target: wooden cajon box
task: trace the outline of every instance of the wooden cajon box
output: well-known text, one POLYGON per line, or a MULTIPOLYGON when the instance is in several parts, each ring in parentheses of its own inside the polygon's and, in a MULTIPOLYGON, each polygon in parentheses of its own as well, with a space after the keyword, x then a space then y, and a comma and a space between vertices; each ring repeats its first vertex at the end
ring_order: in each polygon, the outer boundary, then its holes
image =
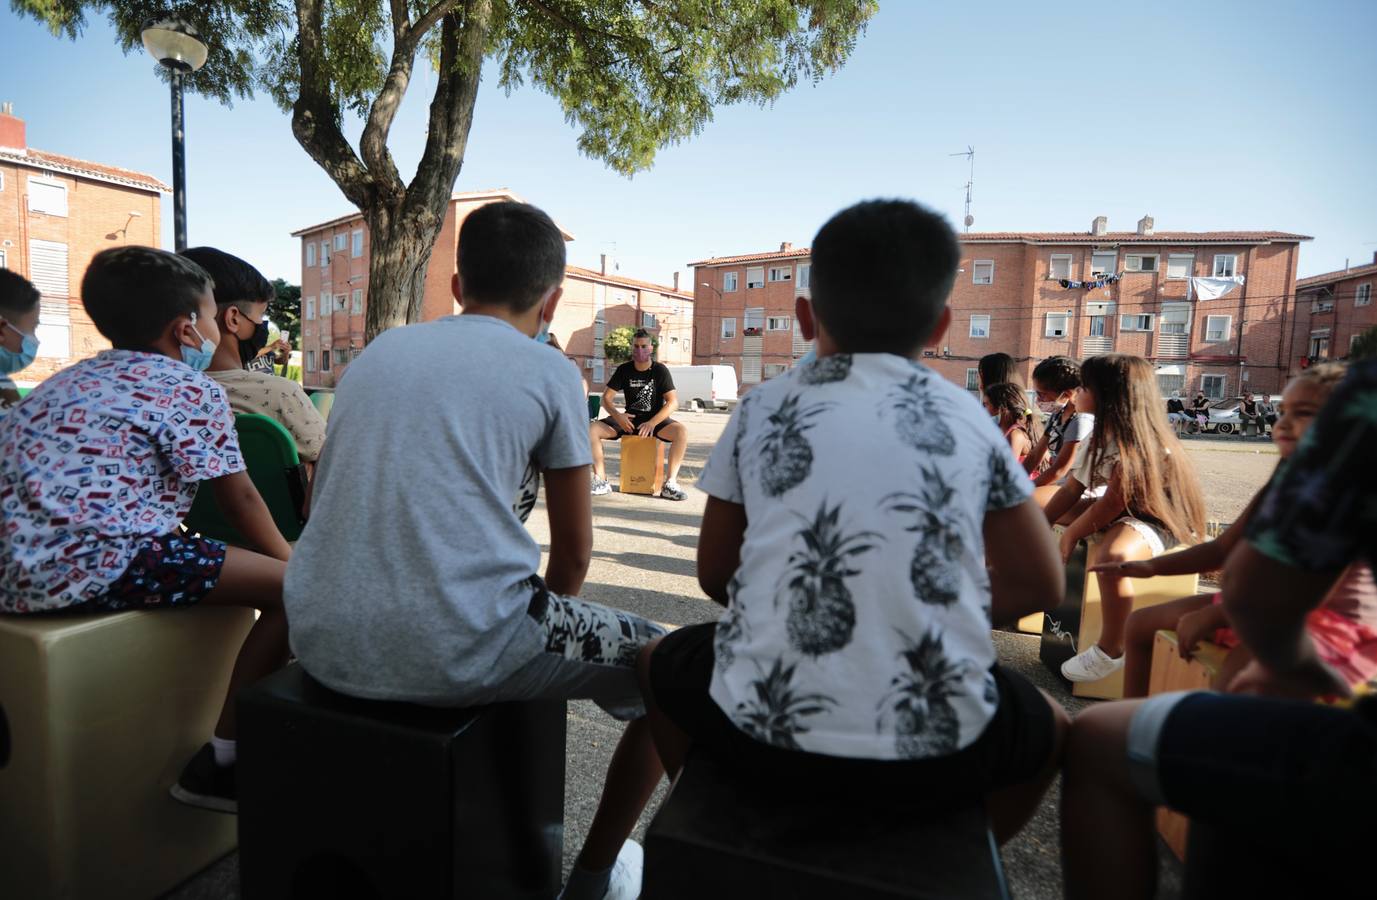
POLYGON ((629 435, 620 438, 620 480, 619 489, 621 493, 657 495, 662 488, 664 475, 663 468, 664 455, 662 442, 658 438, 629 435))
POLYGON ((190 758, 210 736, 221 707, 233 663, 253 620, 252 610, 202 607, 89 616, 0 616, 0 893, 0 897, 30 900, 46 898, 149 898, 163 893, 236 847, 236 816, 187 807, 170 797, 168 790, 190 758))

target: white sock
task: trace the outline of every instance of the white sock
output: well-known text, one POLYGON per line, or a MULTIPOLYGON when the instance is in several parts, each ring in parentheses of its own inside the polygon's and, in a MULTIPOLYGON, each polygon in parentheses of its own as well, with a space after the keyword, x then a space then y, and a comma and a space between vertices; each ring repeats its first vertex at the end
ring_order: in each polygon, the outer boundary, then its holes
POLYGON ((234 766, 237 759, 237 740, 223 739, 212 735, 210 742, 214 753, 216 764, 222 767, 234 766))

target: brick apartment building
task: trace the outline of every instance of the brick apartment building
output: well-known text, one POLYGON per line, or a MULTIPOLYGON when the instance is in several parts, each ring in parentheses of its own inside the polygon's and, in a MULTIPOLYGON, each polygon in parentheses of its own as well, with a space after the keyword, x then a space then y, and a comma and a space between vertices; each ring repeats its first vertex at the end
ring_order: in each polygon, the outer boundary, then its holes
MULTIPOLYGON (((369 231, 361 214, 353 213, 293 232, 302 242, 302 340, 304 384, 308 387, 332 387, 364 346, 364 320, 368 297, 369 231)), ((593 390, 600 388, 607 374, 603 351, 604 334, 622 325, 649 327, 660 339, 659 359, 669 364, 688 364, 691 351, 693 296, 676 288, 623 277, 605 255, 599 271, 568 265, 562 298, 550 330, 576 361, 593 390)), ((453 194, 427 270, 421 319, 427 321, 459 312, 451 290, 461 223, 469 213, 488 202, 522 199, 505 188, 453 194)), ((567 232, 562 232, 567 242, 575 239, 567 232)))
POLYGON ((1296 283, 1297 302, 1295 318, 1290 337, 1290 374, 1294 375, 1303 367, 1317 361, 1347 357, 1354 340, 1363 332, 1377 325, 1377 309, 1373 305, 1373 291, 1377 281, 1377 253, 1372 263, 1300 279, 1296 283))
MULTIPOLYGON (((1223 400, 1244 389, 1278 393, 1290 368, 1284 342, 1295 314, 1295 277, 1300 243, 1309 237, 1279 232, 1156 232, 1151 217, 1144 217, 1133 232, 1109 232, 1105 217, 1097 217, 1089 231, 1078 233, 1005 232, 961 234, 961 268, 949 299, 953 312, 952 327, 940 345, 925 351, 926 361, 946 378, 974 390, 977 359, 994 351, 1014 355, 1026 381, 1037 361, 1060 353, 1078 358, 1116 351, 1138 354, 1154 362, 1162 391, 1198 389, 1223 400), (1191 278, 1243 278, 1243 282, 1216 299, 1202 299, 1191 278), (1062 282, 1096 282, 1105 274, 1122 277, 1094 288, 1063 286, 1062 282)), ((694 263, 698 334, 694 362, 733 364, 744 386, 782 372, 808 349, 793 321, 793 297, 809 294, 810 252, 783 244, 778 252, 711 258, 694 263)))
POLYGON ((5 105, 0 108, 0 267, 12 269, 33 282, 42 293, 38 334, 40 349, 35 363, 13 376, 17 383, 30 386, 75 361, 90 356, 110 345, 93 326, 80 301, 79 287, 90 259, 101 249, 124 244, 159 246, 161 195, 170 188, 149 175, 28 147, 25 123, 5 105))

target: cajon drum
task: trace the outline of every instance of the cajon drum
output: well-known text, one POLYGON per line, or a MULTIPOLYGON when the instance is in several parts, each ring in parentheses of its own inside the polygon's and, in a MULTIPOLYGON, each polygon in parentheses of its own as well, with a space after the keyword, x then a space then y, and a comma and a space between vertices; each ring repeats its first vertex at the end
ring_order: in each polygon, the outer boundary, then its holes
POLYGON ((160 895, 235 848, 237 817, 185 806, 170 797, 168 790, 190 758, 209 737, 222 705, 232 665, 254 618, 250 609, 200 607, 103 615, 0 616, 0 836, 0 897, 29 900, 45 898, 146 898, 160 895))
POLYGON ((663 486, 663 443, 656 438, 628 435, 620 439, 620 480, 619 489, 621 493, 657 495, 663 486))

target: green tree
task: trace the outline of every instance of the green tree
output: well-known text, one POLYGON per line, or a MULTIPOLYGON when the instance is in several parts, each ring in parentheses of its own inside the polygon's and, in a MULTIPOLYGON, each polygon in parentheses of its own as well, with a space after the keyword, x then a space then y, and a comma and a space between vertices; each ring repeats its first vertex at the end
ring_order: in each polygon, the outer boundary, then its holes
POLYGON ((299 348, 300 328, 300 308, 301 290, 298 285, 288 284, 283 278, 277 278, 272 281, 275 292, 275 298, 269 302, 267 314, 269 319, 278 326, 294 348, 299 348))
POLYGON ((1353 343, 1349 356, 1352 361, 1356 361, 1370 358, 1377 357, 1377 325, 1361 333, 1353 343))
POLYGON ((747 102, 766 104, 803 79, 815 82, 843 65, 879 0, 387 0, 226 0, 219 2, 143 0, 11 0, 12 8, 46 23, 55 35, 79 36, 87 14, 108 14, 126 52, 140 48, 142 24, 150 17, 169 14, 195 26, 211 49, 207 64, 187 80, 188 88, 226 102, 264 88, 290 116, 297 141, 366 218, 371 246, 366 337, 420 317, 426 268, 463 161, 483 62, 492 60, 500 85, 509 91, 527 82, 558 99, 567 121, 579 128, 579 150, 628 176, 651 165, 657 149, 700 133, 717 105, 747 102), (404 181, 388 148, 389 132, 421 54, 437 71, 424 150, 412 179, 404 181), (345 137, 346 113, 364 121, 357 149, 345 137))
MULTIPOLYGON (((604 355, 607 361, 615 365, 619 365, 631 359, 635 329, 629 326, 622 326, 614 329, 605 336, 603 344, 604 348, 604 355)), ((657 354, 659 345, 658 336, 651 332, 652 354, 657 354)))

